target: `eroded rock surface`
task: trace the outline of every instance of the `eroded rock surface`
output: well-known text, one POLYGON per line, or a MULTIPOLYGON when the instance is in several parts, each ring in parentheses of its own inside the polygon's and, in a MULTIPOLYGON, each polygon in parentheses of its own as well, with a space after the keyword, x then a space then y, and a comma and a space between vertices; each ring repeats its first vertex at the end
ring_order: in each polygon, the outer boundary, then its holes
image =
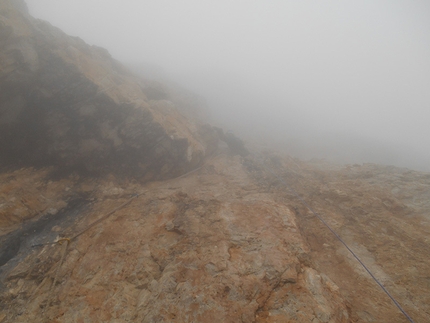
MULTIPOLYGON (((206 162, 200 170, 181 178, 143 185, 136 182, 123 182, 112 177, 74 186, 77 191, 91 186, 94 200, 89 210, 73 224, 61 228, 57 234, 71 236, 91 222, 118 206, 135 194, 141 194, 126 206, 97 226, 89 230, 70 244, 55 287, 51 287, 59 262, 61 247, 57 245, 42 246, 28 253, 22 252, 22 261, 6 275, 2 297, 4 322, 28 322, 40 317, 53 322, 285 322, 349 322, 348 309, 335 283, 326 275, 315 271, 309 261, 309 250, 301 235, 294 211, 288 205, 278 202, 253 178, 242 164, 242 157, 222 154, 206 162)), ((68 186, 72 187, 75 179, 71 178, 68 186)))
MULTIPOLYGON (((372 164, 339 166, 319 161, 307 163, 274 155, 265 159, 272 172, 277 174, 278 179, 271 173, 265 177, 260 174, 270 191, 284 201, 291 201, 292 194, 279 179, 288 183, 335 230, 366 265, 416 322, 427 322, 430 318, 430 286, 428 276, 430 265, 428 250, 430 246, 430 174, 399 168, 372 164)), ((338 287, 341 294, 348 303, 351 309, 350 319, 354 322, 408 322, 388 297, 376 284, 345 248, 313 214, 300 203, 294 203, 297 216, 297 222, 310 250, 309 254, 315 269, 328 275, 338 287)))
MULTIPOLYGON (((70 237, 137 194, 125 207, 72 241, 59 271, 56 286, 52 287, 60 260, 62 247, 58 244, 25 249, 25 242, 15 257, 14 266, 4 266, 1 298, 3 322, 29 322, 41 317, 50 322, 347 322, 407 322, 391 301, 327 229, 272 174, 277 174, 290 183, 326 220, 343 238, 417 322, 425 322, 428 317, 429 289, 427 278, 429 263, 427 252, 429 241, 428 205, 419 198, 411 202, 410 195, 426 197, 430 186, 428 174, 374 165, 355 166, 341 168, 319 163, 308 164, 289 158, 267 158, 263 167, 258 159, 220 154, 205 163, 199 170, 176 179, 145 184, 112 176, 91 180, 62 179, 60 183, 50 182, 46 189, 58 185, 71 188, 55 197, 66 202, 71 201, 70 189, 92 201, 72 222, 63 221, 51 227, 52 235, 36 233, 28 238, 39 243, 55 241, 55 237, 70 237), (397 208, 383 204, 384 198, 397 203, 397 208), (402 188, 402 198, 393 187, 402 188)), ((16 185, 28 170, 14 173, 16 185)))

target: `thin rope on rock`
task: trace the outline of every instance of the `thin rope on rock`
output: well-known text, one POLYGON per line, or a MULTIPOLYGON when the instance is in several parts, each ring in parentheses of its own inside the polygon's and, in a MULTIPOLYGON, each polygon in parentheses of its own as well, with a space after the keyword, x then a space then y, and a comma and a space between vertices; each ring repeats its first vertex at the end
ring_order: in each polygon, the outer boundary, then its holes
POLYGON ((410 323, 416 323, 412 319, 401 306, 398 302, 383 285, 363 262, 356 254, 347 244, 330 226, 319 214, 315 212, 312 208, 292 187, 282 178, 270 169, 263 164, 265 163, 261 163, 264 169, 265 169, 279 180, 283 184, 284 184, 286 188, 290 190, 292 194, 300 200, 303 204, 305 206, 329 229, 332 233, 346 248, 351 254, 361 265, 372 278, 392 301, 401 312, 406 318, 410 323))
MULTIPOLYGON (((131 201, 141 195, 139 194, 135 194, 128 200, 116 208, 109 212, 105 215, 93 222, 73 236, 72 238, 63 238, 53 243, 42 244, 42 245, 57 244, 62 245, 61 257, 56 270, 53 282, 51 286, 50 291, 48 298, 48 307, 52 303, 54 295, 54 291, 56 283, 58 279, 59 273, 67 253, 67 249, 69 244, 75 239, 99 223, 106 219, 120 209, 128 205, 131 201)), ((36 245, 39 246, 41 245, 36 245)))

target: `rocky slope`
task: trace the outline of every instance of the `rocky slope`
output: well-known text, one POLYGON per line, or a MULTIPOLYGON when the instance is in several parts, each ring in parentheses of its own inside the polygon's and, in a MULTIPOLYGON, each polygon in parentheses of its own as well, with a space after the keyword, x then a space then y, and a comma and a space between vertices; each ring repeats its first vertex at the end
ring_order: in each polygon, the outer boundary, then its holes
POLYGON ((176 179, 144 184, 112 175, 96 179, 69 177, 58 181, 46 179, 47 171, 23 169, 7 174, 9 181, 0 186, 3 213, 34 217, 23 225, 3 224, 2 245, 15 246, 15 251, 2 267, 1 317, 4 322, 33 322, 42 318, 47 322, 386 322, 407 322, 390 300, 335 238, 271 172, 273 171, 294 187, 345 240, 417 322, 427 322, 429 315, 428 255, 430 224, 428 197, 430 193, 430 175, 375 165, 354 166, 339 168, 322 163, 307 164, 287 157, 265 155, 265 161, 249 156, 245 158, 220 150, 218 154, 205 162, 202 168, 176 179), (61 264, 62 248, 59 244, 30 247, 34 244, 56 241, 61 237, 71 237, 124 202, 128 204, 71 242, 61 264), (16 247, 16 232, 24 233, 16 247), (43 220, 52 213, 54 218, 43 220))
POLYGON ((146 180, 176 176, 199 165, 205 156, 211 153, 215 134, 207 127, 202 127, 182 115, 173 102, 154 96, 150 84, 136 77, 110 56, 105 49, 88 45, 78 38, 68 36, 46 22, 34 19, 26 13, 21 2, 17 0, 5 0, 0 3, 0 82, 2 90, 0 94, 0 162, 4 165, 42 166, 53 165, 88 174, 113 172, 142 177, 146 180))
MULTIPOLYGON (((5 322, 30 322, 40 317, 53 322, 272 322, 282 319, 315 322, 348 322, 349 313, 336 285, 325 275, 310 267, 308 249, 297 226, 295 212, 284 203, 280 203, 253 179, 242 164, 242 158, 221 154, 207 161, 198 171, 181 178, 144 185, 111 177, 92 181, 69 178, 62 184, 71 189, 61 194, 85 194, 93 200, 84 207, 75 207, 80 214, 70 223, 66 221, 48 225, 49 229, 29 234, 15 257, 20 259, 18 266, 13 260, 6 277, 2 300, 5 322), (52 241, 58 235, 71 236, 102 215, 122 204, 136 193, 140 195, 99 225, 89 230, 70 244, 64 262, 61 266, 56 286, 52 286, 62 248, 54 244, 31 249, 30 244, 52 241)), ((41 185, 40 195, 51 190, 52 182, 44 186, 42 178, 33 178, 32 186, 41 185)), ((14 184, 18 186, 27 177, 25 169, 14 173, 14 184)))
POLYGON ((369 164, 342 167, 321 162, 307 163, 274 153, 262 152, 248 154, 239 138, 202 124, 193 116, 198 108, 188 94, 133 75, 101 49, 68 36, 46 23, 29 17, 21 0, 0 1, 0 83, 3 90, 0 96, 0 322, 313 322, 408 322, 395 306, 347 251, 285 184, 291 187, 338 232, 400 303, 416 322, 428 322, 430 315, 429 245, 430 223, 430 174, 369 164))
MULTIPOLYGON (((312 208, 319 213, 369 268, 377 278, 400 303, 416 322, 427 322, 430 318, 430 295, 428 250, 430 242, 430 174, 389 166, 382 166, 373 164, 338 166, 319 161, 307 164, 296 160, 280 160, 271 158, 268 166, 299 193, 312 208)), ((364 270, 327 228, 297 199, 293 207, 296 212, 298 225, 306 242, 310 249, 310 258, 315 269, 327 274, 339 288, 340 292, 351 308, 351 318, 353 322, 408 322, 394 306, 392 302, 370 278, 364 270)), ((272 192, 284 201, 291 201, 291 194, 279 180, 270 175, 267 180, 272 192)))

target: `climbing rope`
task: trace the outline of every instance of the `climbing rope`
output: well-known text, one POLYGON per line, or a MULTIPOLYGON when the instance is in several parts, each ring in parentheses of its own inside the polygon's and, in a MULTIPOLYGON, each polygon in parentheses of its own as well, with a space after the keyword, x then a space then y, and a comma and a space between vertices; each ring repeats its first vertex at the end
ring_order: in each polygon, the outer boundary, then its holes
POLYGON ((309 209, 313 215, 317 217, 330 231, 346 248, 350 253, 361 265, 365 270, 379 286, 385 293, 393 302, 396 306, 406 318, 410 323, 416 323, 412 319, 401 306, 398 302, 383 285, 375 276, 359 257, 357 255, 338 234, 331 227, 318 213, 314 211, 310 205, 287 183, 284 179, 279 176, 273 171, 262 163, 261 162, 262 167, 267 170, 267 171, 278 179, 281 183, 285 185, 286 188, 290 190, 291 193, 301 201, 303 205, 309 209))
POLYGON ((58 244, 56 243, 62 244, 62 241, 67 240, 68 240, 70 244, 72 241, 99 223, 106 219, 120 209, 126 206, 127 205, 134 199, 141 195, 142 194, 135 194, 128 200, 116 208, 100 218, 90 224, 86 227, 70 238, 63 238, 56 241, 47 243, 37 244, 32 245, 32 247, 35 247, 58 244))
POLYGON ((80 231, 71 238, 70 237, 70 241, 72 241, 99 223, 103 221, 113 214, 127 205, 133 200, 139 196, 141 195, 139 194, 135 194, 128 200, 116 208, 100 218, 92 223, 82 230, 80 231))
POLYGON ((106 219, 113 214, 119 210, 123 208, 140 195, 141 194, 135 194, 128 200, 116 208, 109 212, 105 215, 93 222, 86 227, 70 238, 62 238, 55 242, 43 244, 33 245, 33 247, 40 246, 56 244, 62 245, 61 256, 60 260, 57 267, 53 282, 50 289, 50 294, 48 298, 48 305, 52 303, 53 297, 53 292, 58 279, 59 273, 67 253, 67 249, 70 243, 78 237, 99 223, 106 219))

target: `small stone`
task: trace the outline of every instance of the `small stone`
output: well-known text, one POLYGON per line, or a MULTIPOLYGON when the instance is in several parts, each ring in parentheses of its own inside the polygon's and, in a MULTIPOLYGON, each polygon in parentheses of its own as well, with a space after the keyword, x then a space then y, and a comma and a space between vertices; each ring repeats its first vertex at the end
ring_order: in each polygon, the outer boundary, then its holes
POLYGON ((51 228, 51 231, 55 232, 59 232, 63 229, 59 226, 58 225, 54 226, 51 228))
POLYGON ((48 214, 53 215, 57 214, 58 210, 55 208, 49 208, 47 211, 48 214))
POLYGON ((171 231, 174 230, 175 226, 172 221, 168 221, 165 226, 165 228, 167 231, 171 231))
POLYGON ((297 281, 297 272, 295 268, 295 266, 291 266, 283 273, 281 277, 281 281, 283 284, 290 283, 296 283, 297 281))

